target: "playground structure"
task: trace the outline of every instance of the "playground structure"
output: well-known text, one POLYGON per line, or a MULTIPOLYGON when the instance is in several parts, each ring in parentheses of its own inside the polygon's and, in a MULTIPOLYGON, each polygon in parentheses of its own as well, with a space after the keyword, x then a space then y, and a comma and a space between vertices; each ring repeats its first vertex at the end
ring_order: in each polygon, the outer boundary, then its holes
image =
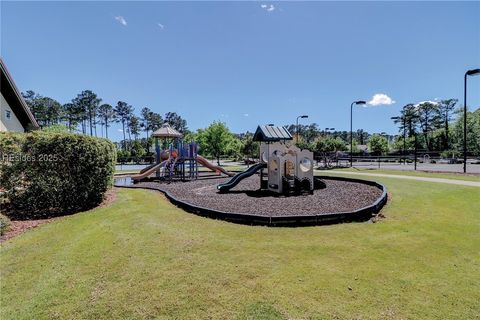
POLYGON ((142 180, 146 180, 154 174, 156 179, 169 180, 167 181, 179 180, 183 181, 194 180, 198 179, 198 164, 199 164, 219 174, 224 174, 228 176, 234 175, 219 166, 212 165, 209 161, 198 154, 198 147, 195 141, 188 143, 182 141, 183 135, 174 129, 167 123, 152 134, 155 139, 155 144, 156 162, 140 171, 140 173, 131 177, 133 181, 137 182, 142 180))
POLYGON ((339 177, 313 177, 313 152, 300 149, 290 143, 292 136, 284 127, 258 126, 253 140, 260 142, 259 155, 260 161, 243 172, 239 173, 229 179, 222 177, 226 182, 219 184, 216 179, 198 179, 198 165, 203 165, 222 174, 222 168, 213 165, 197 154, 197 148, 194 142, 184 144, 179 133, 174 139, 169 132, 162 132, 170 138, 163 138, 164 148, 160 150, 160 143, 156 141, 157 162, 138 175, 126 180, 116 179, 116 187, 133 187, 132 180, 138 182, 154 174, 161 178, 175 180, 188 180, 188 183, 139 183, 136 187, 157 190, 163 193, 171 202, 189 212, 207 217, 252 225, 287 226, 314 225, 353 221, 366 221, 375 216, 387 202, 388 196, 384 186, 373 181, 339 177), (227 192, 243 180, 242 187, 228 194, 227 192), (260 182, 252 176, 259 172, 260 182), (289 197, 290 195, 308 194, 308 196, 289 197), (321 188, 323 192, 313 192, 321 188), (273 195, 286 195, 277 197, 273 195))
POLYGON ((260 171, 260 189, 267 190, 280 194, 290 195, 295 194, 301 194, 306 192, 313 194, 314 189, 313 166, 313 152, 306 150, 302 150, 295 145, 291 145, 287 142, 293 139, 291 135, 286 128, 270 125, 258 126, 252 140, 260 142, 260 163, 254 165, 245 171, 234 176, 230 181, 218 185, 217 188, 220 192, 226 192, 235 186, 242 180, 260 171))

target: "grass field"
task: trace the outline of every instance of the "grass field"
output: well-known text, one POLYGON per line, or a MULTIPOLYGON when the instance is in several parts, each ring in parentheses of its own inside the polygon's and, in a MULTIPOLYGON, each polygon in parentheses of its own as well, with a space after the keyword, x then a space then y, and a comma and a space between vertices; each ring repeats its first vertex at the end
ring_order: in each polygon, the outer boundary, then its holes
POLYGON ((1 319, 234 319, 478 319, 480 308, 480 213, 478 206, 480 188, 456 186, 388 178, 377 178, 388 187, 392 199, 384 210, 385 219, 377 223, 353 223, 318 227, 286 228, 252 227, 203 218, 185 212, 173 206, 157 192, 120 189, 117 201, 110 206, 71 216, 42 226, 4 243, 0 251, 1 289, 1 319))
POLYGON ((115 173, 116 175, 121 174, 137 174, 141 171, 139 170, 116 170, 115 173))
MULTIPOLYGON (((351 172, 372 173, 398 175, 413 176, 418 177, 441 178, 458 180, 475 181, 480 181, 480 175, 467 174, 451 173, 435 173, 419 171, 410 171, 394 170, 378 169, 354 168, 336 168, 335 171, 351 172)), ((316 172, 323 173, 328 172, 331 170, 316 170, 316 172)))

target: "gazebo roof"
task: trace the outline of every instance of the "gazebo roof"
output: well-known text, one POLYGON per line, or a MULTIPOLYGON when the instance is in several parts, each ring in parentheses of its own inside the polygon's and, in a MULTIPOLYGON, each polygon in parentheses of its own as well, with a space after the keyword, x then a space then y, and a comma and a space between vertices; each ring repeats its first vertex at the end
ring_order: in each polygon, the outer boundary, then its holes
POLYGON ((264 125, 262 126, 258 126, 253 138, 253 141, 274 142, 284 140, 291 140, 293 139, 290 133, 285 127, 269 125, 264 125))
POLYGON ((158 129, 154 132, 153 132, 152 136, 160 138, 179 138, 183 137, 183 135, 173 128, 171 127, 169 123, 165 123, 158 129))

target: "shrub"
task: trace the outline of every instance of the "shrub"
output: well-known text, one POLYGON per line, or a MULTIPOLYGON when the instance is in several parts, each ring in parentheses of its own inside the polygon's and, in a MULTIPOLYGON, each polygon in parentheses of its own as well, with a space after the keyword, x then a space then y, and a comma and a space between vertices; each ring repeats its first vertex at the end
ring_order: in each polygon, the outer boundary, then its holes
POLYGON ((55 124, 56 125, 51 125, 47 127, 43 127, 42 130, 43 132, 58 133, 69 133, 69 129, 65 125, 55 124))
POLYGON ((133 143, 131 150, 131 156, 135 158, 140 158, 144 156, 145 154, 145 147, 143 146, 142 145, 140 141, 136 140, 133 143))
POLYGON ((460 153, 455 150, 445 150, 441 152, 440 156, 445 159, 448 158, 455 158, 455 155, 459 156, 457 155, 461 154, 460 155, 462 154, 460 153))
POLYGON ((368 145, 369 150, 372 155, 382 155, 388 152, 389 148, 387 139, 383 136, 376 134, 374 134, 369 138, 368 145))
POLYGON ((131 153, 127 150, 119 150, 117 151, 117 155, 119 162, 125 163, 123 162, 128 162, 130 157, 131 157, 131 153))
POLYGON ((115 146, 109 140, 68 133, 53 133, 37 131, 30 133, 1 133, 0 138, 0 189, 5 189, 8 205, 8 214, 19 219, 41 218, 73 213, 79 211, 89 209, 99 204, 103 199, 105 192, 113 185, 113 176, 116 160, 116 153, 115 146))

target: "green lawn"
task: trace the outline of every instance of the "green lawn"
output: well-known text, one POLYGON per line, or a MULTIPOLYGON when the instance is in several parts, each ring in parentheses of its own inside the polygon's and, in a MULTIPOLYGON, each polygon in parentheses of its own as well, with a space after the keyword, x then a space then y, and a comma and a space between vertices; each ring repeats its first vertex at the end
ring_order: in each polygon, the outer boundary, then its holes
POLYGON ((141 190, 120 190, 117 201, 108 207, 74 215, 42 226, 5 243, 0 250, 1 292, 1 319, 102 319, 107 318, 150 319, 478 319, 480 308, 480 211, 478 207, 480 188, 456 186, 388 178, 377 178, 388 187, 393 199, 383 211, 387 218, 379 223, 353 223, 327 226, 294 228, 276 228, 244 226, 195 216, 174 207, 158 193, 141 190))
POLYGON ((137 174, 141 171, 139 170, 116 170, 115 173, 116 175, 121 174, 137 174))
MULTIPOLYGON (((400 175, 436 178, 442 178, 458 180, 475 181, 480 181, 480 175, 467 174, 451 173, 435 173, 419 171, 412 171, 392 170, 368 168, 337 168, 333 170, 348 172, 373 173, 383 174, 400 175)), ((314 171, 320 175, 327 173, 331 170, 316 170, 314 171)))

